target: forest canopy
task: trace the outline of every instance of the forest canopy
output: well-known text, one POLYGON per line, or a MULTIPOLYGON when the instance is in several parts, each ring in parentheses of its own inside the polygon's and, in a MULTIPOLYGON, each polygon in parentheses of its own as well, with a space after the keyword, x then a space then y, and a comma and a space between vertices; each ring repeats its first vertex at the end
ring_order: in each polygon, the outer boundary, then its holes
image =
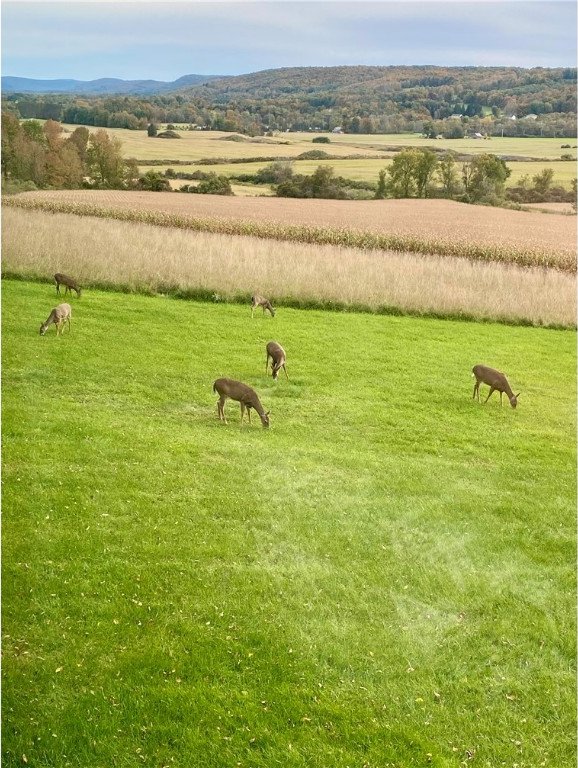
POLYGON ((57 94, 8 94, 3 97, 3 108, 22 118, 50 119, 70 124, 143 130, 151 123, 185 124, 197 128, 260 135, 271 131, 304 130, 329 131, 339 129, 347 133, 394 133, 427 129, 458 138, 465 123, 474 131, 484 126, 485 133, 511 135, 576 136, 576 68, 452 67, 310 67, 269 70, 241 76, 218 78, 202 84, 159 95, 143 96, 116 95, 104 97, 57 94))

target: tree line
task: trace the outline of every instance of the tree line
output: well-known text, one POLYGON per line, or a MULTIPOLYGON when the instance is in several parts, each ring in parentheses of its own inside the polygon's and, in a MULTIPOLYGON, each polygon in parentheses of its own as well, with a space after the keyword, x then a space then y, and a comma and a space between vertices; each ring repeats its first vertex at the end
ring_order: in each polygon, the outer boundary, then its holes
POLYGON ((138 167, 135 160, 122 158, 122 141, 102 129, 91 132, 85 127, 78 127, 69 135, 63 134, 61 123, 49 119, 44 123, 34 120, 20 121, 11 113, 3 113, 1 125, 1 165, 4 191, 39 188, 78 188, 82 187, 105 188, 129 188, 138 186, 139 180, 138 167))
POLYGON ((378 134, 430 130, 450 138, 466 131, 508 136, 533 135, 568 137, 576 136, 576 68, 558 69, 406 67, 334 67, 330 68, 293 68, 215 80, 168 94, 149 96, 90 96, 10 94, 3 98, 4 108, 23 118, 52 119, 71 124, 146 130, 150 123, 172 123, 207 129, 258 135, 273 131, 331 131, 339 127, 346 133, 378 134))
MULTIPOLYGON (((170 169, 164 174, 151 170, 140 176, 136 160, 122 158, 122 141, 101 128, 92 133, 84 126, 78 127, 69 134, 64 133, 60 123, 49 119, 43 123, 33 120, 21 121, 12 114, 2 114, 1 151, 1 165, 5 192, 37 188, 61 188, 140 189, 154 191, 170 191, 170 178, 188 178, 170 169)), ((354 181, 336 175, 333 166, 319 166, 312 175, 296 174, 290 161, 275 161, 255 173, 236 177, 239 181, 270 185, 277 196, 306 198, 349 199, 432 197, 444 197, 465 202, 501 205, 506 198, 505 182, 510 175, 510 170, 504 160, 492 154, 481 154, 460 165, 452 152, 438 153, 430 149, 408 148, 397 153, 387 170, 382 170, 376 183, 354 181)), ((510 199, 520 202, 536 202, 552 199, 573 200, 576 192, 575 182, 572 194, 552 188, 553 170, 545 169, 531 179, 525 177, 513 192, 509 190, 510 199)), ((179 191, 208 194, 232 194, 230 179, 225 176, 198 171, 190 177, 200 183, 183 185, 179 191)), ((320 150, 308 154, 324 155, 320 150)))

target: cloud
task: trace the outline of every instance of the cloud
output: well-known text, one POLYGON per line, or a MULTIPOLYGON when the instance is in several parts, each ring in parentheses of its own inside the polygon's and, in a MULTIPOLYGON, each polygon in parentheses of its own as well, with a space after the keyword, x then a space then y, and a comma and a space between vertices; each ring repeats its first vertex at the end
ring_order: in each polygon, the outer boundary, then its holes
POLYGON ((187 73, 235 74, 277 67, 350 64, 394 65, 399 64, 557 66, 576 66, 576 3, 563 0, 484 0, 472 2, 430 0, 387 2, 336 0, 329 2, 258 0, 214 0, 210 2, 103 2, 11 2, 2 4, 2 57, 4 74, 38 77, 75 77, 82 80, 103 77, 173 79, 187 73))

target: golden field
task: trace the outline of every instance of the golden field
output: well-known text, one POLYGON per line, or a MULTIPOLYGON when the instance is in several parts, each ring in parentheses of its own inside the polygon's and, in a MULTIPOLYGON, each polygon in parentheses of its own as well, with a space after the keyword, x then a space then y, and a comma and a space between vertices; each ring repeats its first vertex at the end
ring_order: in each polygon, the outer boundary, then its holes
MULTIPOLYGON (((194 162, 202 158, 219 157, 239 158, 277 155, 289 158, 313 149, 321 149, 332 155, 373 155, 382 153, 386 157, 400 148, 410 146, 440 150, 448 150, 469 155, 487 152, 501 156, 549 160, 559 160, 562 154, 569 153, 576 157, 576 140, 569 139, 532 137, 528 138, 493 137, 487 140, 467 138, 461 139, 427 139, 416 133, 373 135, 361 134, 331 134, 300 132, 279 133, 272 137, 244 137, 242 141, 231 141, 229 137, 234 134, 216 131, 176 130, 181 138, 177 140, 150 138, 145 131, 138 131, 116 128, 105 128, 109 134, 122 140, 124 157, 133 157, 140 160, 157 159, 181 160, 194 162), (320 135, 326 135, 331 139, 329 144, 313 144, 312 139, 320 135), (571 144, 571 149, 562 149, 561 144, 571 144)), ((69 133, 79 126, 63 123, 63 129, 69 133)), ((94 126, 85 126, 92 132, 99 129, 94 126)))
POLYGON ((484 263, 464 259, 290 242, 282 242, 153 226, 146 224, 6 207, 3 212, 2 243, 3 273, 50 280, 56 271, 70 272, 85 286, 95 285, 149 292, 212 291, 219 300, 234 300, 255 292, 270 296, 274 301, 333 302, 376 310, 391 308, 411 313, 573 327, 576 319, 576 275, 552 269, 522 268, 510 264, 484 263))
MULTIPOLYGON (((484 140, 470 138, 458 139, 427 139, 416 133, 376 135, 352 134, 323 134, 301 132, 279 133, 272 137, 250 137, 218 131, 176 130, 181 139, 161 139, 148 137, 147 132, 116 128, 105 128, 109 134, 121 140, 123 157, 137 159, 141 173, 152 167, 163 170, 176 164, 187 164, 186 172, 211 169, 223 174, 254 173, 270 161, 264 158, 276 158, 295 161, 295 172, 307 174, 312 173, 318 165, 332 165, 336 174, 350 179, 377 182, 379 171, 389 165, 396 152, 405 147, 429 148, 438 151, 451 151, 468 156, 489 152, 505 158, 511 171, 507 186, 515 186, 523 175, 533 176, 550 167, 554 172, 554 184, 568 188, 576 173, 575 162, 559 160, 564 153, 576 156, 575 140, 533 137, 527 138, 494 137, 484 140), (322 150, 332 157, 326 160, 295 160, 299 155, 312 150, 322 150), (204 165, 198 165, 199 161, 218 158, 237 161, 208 168, 204 165), (326 135, 331 140, 329 144, 315 144, 311 142, 318 135, 326 135), (250 163, 238 164, 241 159, 254 160, 250 163), (571 144, 571 149, 562 149, 561 144, 571 144), (263 157, 262 164, 254 161, 263 157)), ((77 126, 63 123, 63 130, 71 133, 77 126)), ((91 131, 99 130, 93 126, 86 126, 91 131)))
POLYGON ((86 190, 31 191, 18 195, 14 203, 45 204, 54 203, 88 205, 124 211, 157 212, 180 216, 264 224, 295 225, 391 235, 403 238, 416 238, 425 243, 463 246, 465 256, 473 244, 482 247, 494 247, 517 252, 527 251, 559 258, 575 265, 576 251, 576 217, 529 211, 517 211, 485 206, 474 206, 447 200, 379 200, 365 201, 313 200, 274 198, 225 197, 193 194, 86 190))

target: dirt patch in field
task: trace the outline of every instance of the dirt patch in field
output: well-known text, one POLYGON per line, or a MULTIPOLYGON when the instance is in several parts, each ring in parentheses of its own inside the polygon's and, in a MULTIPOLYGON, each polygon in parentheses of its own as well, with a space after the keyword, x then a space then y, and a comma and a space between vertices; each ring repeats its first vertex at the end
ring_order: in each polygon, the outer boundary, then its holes
POLYGON ((203 218, 211 217, 261 222, 274 222, 411 236, 427 239, 491 245, 510 245, 516 248, 547 249, 553 252, 576 254, 576 218, 569 216, 547 216, 540 212, 511 210, 470 205, 444 200, 335 201, 270 198, 226 197, 169 193, 82 190, 29 191, 18 197, 98 205, 143 211, 157 211, 203 218))

